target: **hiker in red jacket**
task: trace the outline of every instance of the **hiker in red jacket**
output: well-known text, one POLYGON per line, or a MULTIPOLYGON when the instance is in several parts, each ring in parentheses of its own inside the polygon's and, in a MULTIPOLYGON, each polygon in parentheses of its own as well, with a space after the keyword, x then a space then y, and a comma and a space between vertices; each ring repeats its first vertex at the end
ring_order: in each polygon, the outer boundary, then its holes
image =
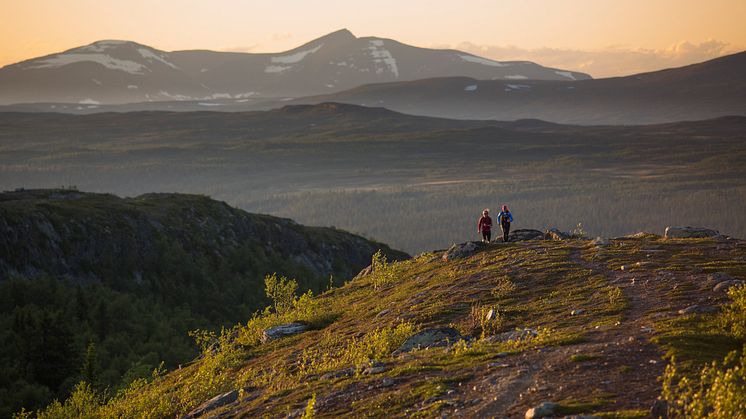
POLYGON ((490 243, 491 239, 491 234, 492 220, 489 214, 489 210, 485 208, 482 214, 478 221, 478 234, 481 233, 483 242, 490 243))

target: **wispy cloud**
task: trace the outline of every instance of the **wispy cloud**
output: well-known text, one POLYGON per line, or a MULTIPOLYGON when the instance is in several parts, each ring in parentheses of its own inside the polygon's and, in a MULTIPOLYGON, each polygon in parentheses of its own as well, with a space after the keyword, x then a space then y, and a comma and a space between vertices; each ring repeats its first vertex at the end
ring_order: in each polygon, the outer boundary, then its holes
POLYGON ((547 66, 584 72, 596 77, 620 76, 692 64, 736 52, 742 49, 728 43, 716 40, 709 40, 701 43, 681 42, 664 49, 631 48, 623 46, 611 46, 596 50, 564 49, 550 48, 527 49, 514 46, 482 45, 466 42, 454 46, 438 45, 439 48, 453 48, 497 60, 524 60, 531 61, 547 66))

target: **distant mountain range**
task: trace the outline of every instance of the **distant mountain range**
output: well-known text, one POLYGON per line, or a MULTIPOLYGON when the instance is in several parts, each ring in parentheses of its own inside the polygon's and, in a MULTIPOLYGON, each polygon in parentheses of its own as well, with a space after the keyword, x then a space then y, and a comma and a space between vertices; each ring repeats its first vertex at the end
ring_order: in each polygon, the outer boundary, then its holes
POLYGON ((438 50, 414 47, 389 39, 370 37, 355 37, 349 30, 339 30, 284 53, 239 53, 198 50, 167 52, 129 41, 99 41, 88 45, 6 66, 0 69, 0 104, 44 102, 62 102, 89 105, 142 102, 228 99, 249 102, 249 98, 296 97, 333 93, 371 83, 414 80, 437 77, 461 76, 491 80, 590 80, 587 74, 545 67, 526 61, 501 62, 454 50, 438 50))
POLYGON ((343 92, 304 99, 290 103, 317 103, 330 101, 370 106, 379 106, 405 113, 449 118, 513 120, 531 118, 563 123, 594 124, 644 124, 713 118, 729 115, 746 115, 746 51, 693 65, 624 77, 573 81, 549 81, 531 80, 517 81, 495 80, 480 80, 465 77, 441 78, 363 86, 343 92))

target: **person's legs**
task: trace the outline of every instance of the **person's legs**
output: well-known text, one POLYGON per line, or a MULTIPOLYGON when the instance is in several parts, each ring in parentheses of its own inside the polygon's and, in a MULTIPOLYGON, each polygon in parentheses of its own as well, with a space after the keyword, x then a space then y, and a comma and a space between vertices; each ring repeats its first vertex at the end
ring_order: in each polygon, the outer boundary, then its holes
POLYGON ((488 243, 490 242, 491 236, 491 231, 487 230, 483 230, 482 233, 482 240, 488 243))
POLYGON ((508 242, 509 236, 510 227, 510 223, 504 223, 500 226, 502 227, 503 235, 503 240, 504 242, 508 242))

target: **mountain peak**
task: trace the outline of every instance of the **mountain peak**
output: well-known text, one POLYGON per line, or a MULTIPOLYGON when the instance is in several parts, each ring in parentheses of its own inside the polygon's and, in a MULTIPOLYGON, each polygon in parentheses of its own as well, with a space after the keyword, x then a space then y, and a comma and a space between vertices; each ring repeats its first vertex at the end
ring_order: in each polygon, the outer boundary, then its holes
POLYGON ((330 42, 337 41, 337 42, 342 41, 351 41, 357 39, 357 38, 352 32, 345 28, 343 28, 313 40, 308 43, 330 42))

